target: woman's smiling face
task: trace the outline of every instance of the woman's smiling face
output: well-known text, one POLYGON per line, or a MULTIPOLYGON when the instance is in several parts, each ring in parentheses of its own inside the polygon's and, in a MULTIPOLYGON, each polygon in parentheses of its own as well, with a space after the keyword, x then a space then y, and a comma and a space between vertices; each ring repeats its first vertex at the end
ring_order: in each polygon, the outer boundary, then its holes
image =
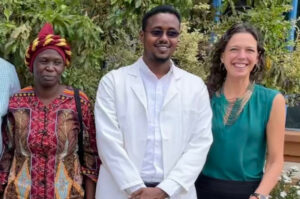
POLYGON ((225 66, 227 73, 227 78, 247 78, 249 79, 251 71, 253 70, 255 66, 258 62, 259 52, 258 54, 257 40, 251 34, 246 32, 241 32, 243 33, 238 33, 234 34, 228 42, 223 53, 222 52, 221 61, 225 66))

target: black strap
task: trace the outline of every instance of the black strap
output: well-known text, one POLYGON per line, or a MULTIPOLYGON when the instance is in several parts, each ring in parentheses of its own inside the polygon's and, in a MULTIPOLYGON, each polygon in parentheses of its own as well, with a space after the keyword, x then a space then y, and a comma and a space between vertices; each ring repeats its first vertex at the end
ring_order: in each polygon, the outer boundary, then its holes
POLYGON ((82 114, 80 98, 79 93, 79 89, 75 88, 74 89, 74 95, 75 99, 76 107, 78 113, 78 117, 79 121, 80 129, 78 137, 78 153, 80 164, 83 165, 84 163, 84 157, 83 140, 83 125, 82 114))

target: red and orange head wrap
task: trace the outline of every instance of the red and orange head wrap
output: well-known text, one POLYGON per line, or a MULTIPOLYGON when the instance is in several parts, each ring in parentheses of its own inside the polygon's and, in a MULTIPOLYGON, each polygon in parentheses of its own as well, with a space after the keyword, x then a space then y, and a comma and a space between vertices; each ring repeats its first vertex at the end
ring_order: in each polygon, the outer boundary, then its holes
POLYGON ((47 49, 52 49, 57 51, 62 57, 64 61, 66 66, 70 65, 71 52, 70 47, 64 38, 62 38, 58 35, 54 35, 54 33, 52 25, 48 23, 46 23, 43 27, 39 33, 38 37, 33 41, 27 49, 26 51, 25 58, 25 63, 29 68, 29 69, 32 73, 33 69, 33 64, 35 59, 38 54, 47 49))

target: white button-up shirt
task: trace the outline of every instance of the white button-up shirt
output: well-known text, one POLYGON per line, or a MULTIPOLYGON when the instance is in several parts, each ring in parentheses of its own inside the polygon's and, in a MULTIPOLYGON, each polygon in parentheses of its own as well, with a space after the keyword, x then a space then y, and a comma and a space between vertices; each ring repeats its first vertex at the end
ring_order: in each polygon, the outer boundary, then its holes
POLYGON ((17 92, 20 88, 18 77, 15 70, 14 66, 6 61, 0 58, 0 108, 0 155, 2 152, 2 137, 1 128, 3 116, 5 116, 7 112, 9 102, 9 98, 13 93, 17 92))
POLYGON ((160 113, 164 100, 166 94, 172 77, 172 66, 168 73, 159 79, 156 76, 146 65, 141 65, 140 70, 141 76, 143 81, 146 94, 147 98, 148 119, 147 134, 147 143, 146 150, 143 161, 141 172, 141 176, 144 182, 161 182, 163 179, 162 146, 161 133, 159 122, 160 113))
MULTIPOLYGON (((142 64, 140 66, 140 73, 143 81, 147 99, 148 125, 146 128, 147 132, 147 138, 146 149, 143 161, 141 172, 141 176, 144 182, 159 182, 163 181, 164 172, 163 168, 162 149, 162 139, 160 127, 159 122, 160 113, 164 100, 166 94, 171 81, 173 77, 173 62, 168 73, 159 79, 156 76, 141 59, 142 64)), ((172 180, 168 180, 163 183, 165 184, 161 183, 157 186, 171 196, 175 194, 180 191, 180 185, 176 182, 172 180), (173 187, 172 191, 167 187, 173 187)), ((130 194, 139 189, 146 186, 142 184, 125 189, 129 195, 130 194)))

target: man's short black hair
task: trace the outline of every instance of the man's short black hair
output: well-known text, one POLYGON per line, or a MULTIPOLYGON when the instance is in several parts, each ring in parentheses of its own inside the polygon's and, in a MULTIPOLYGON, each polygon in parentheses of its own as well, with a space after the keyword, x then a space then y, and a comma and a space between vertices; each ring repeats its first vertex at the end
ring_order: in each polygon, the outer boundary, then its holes
POLYGON ((181 22, 181 17, 179 13, 173 6, 167 5, 162 5, 155 7, 150 10, 151 11, 146 12, 142 20, 142 30, 145 31, 147 24, 147 22, 150 17, 160 13, 167 13, 174 14, 177 18, 180 24, 181 22))

